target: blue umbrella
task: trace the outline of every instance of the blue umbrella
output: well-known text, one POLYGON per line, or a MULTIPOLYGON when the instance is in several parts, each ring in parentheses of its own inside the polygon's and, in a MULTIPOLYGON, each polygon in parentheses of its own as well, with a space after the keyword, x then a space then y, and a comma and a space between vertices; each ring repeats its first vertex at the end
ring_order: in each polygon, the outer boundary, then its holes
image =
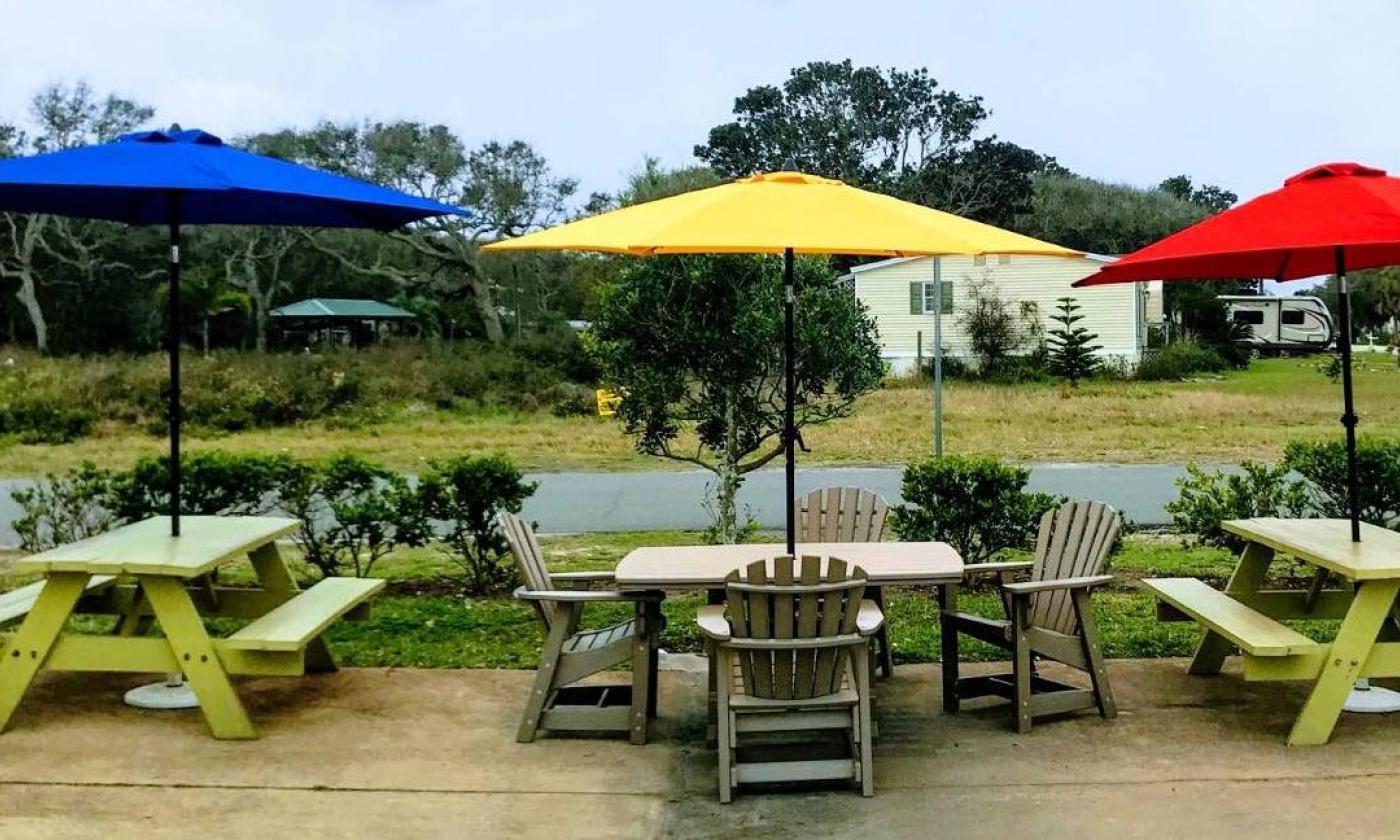
POLYGON ((169 279, 170 431, 170 495, 172 536, 180 534, 180 374, 178 329, 180 224, 263 225, 391 229, 435 215, 467 215, 459 208, 352 179, 232 148, 213 135, 199 130, 129 133, 112 142, 46 154, 0 161, 0 211, 57 215, 109 220, 136 225, 167 224, 170 235, 169 279))

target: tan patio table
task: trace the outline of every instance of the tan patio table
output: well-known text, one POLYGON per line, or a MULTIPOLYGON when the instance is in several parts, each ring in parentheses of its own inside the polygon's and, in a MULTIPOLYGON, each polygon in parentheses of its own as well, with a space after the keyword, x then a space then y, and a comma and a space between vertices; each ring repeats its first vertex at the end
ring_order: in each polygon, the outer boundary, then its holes
MULTIPOLYGON (((615 572, 616 585, 621 589, 680 590, 706 590, 711 604, 723 603, 725 578, 732 571, 755 561, 783 555, 785 547, 780 544, 746 543, 742 544, 641 547, 630 551, 617 566, 615 572)), ((869 586, 880 588, 887 586, 937 586, 940 609, 949 609, 963 578, 964 564, 960 556, 950 545, 940 542, 870 542, 866 543, 798 543, 795 556, 835 557, 865 570, 869 586)), ((956 639, 944 639, 941 652, 944 660, 957 657, 956 639)), ((944 691, 949 692, 948 674, 956 678, 957 669, 944 667, 944 691)))

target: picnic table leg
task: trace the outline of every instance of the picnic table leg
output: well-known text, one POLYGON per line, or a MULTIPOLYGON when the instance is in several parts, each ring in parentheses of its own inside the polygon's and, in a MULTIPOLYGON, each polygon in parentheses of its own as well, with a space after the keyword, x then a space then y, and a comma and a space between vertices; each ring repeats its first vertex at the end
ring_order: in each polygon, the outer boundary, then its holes
POLYGON ((85 573, 52 573, 48 577, 31 611, 4 649, 4 656, 0 660, 0 732, 5 729, 13 713, 50 653, 74 607, 85 590, 89 575, 85 573))
MULTIPOLYGON (((1266 574, 1275 554, 1274 549, 1252 542, 1247 544, 1234 571, 1225 588, 1225 593, 1243 593, 1259 591, 1263 586, 1266 574)), ((1193 675, 1214 675, 1219 673, 1225 659, 1233 650, 1232 644, 1220 634, 1207 630, 1196 650, 1188 672, 1193 675)))
POLYGON ((181 581, 174 578, 150 576, 141 578, 141 582, 168 642, 185 676, 196 696, 212 734, 218 739, 252 739, 258 736, 216 652, 193 602, 181 581))
POLYGON ((1378 580, 1359 583, 1352 603, 1329 650, 1321 672, 1289 735, 1288 745, 1321 745, 1328 741, 1345 702, 1395 604, 1400 588, 1400 580, 1378 580))
POLYGON ((950 617, 957 608, 958 585, 954 584, 944 584, 937 588, 940 616, 941 663, 943 706, 944 712, 957 712, 959 708, 958 686, 959 672, 958 633, 950 617))

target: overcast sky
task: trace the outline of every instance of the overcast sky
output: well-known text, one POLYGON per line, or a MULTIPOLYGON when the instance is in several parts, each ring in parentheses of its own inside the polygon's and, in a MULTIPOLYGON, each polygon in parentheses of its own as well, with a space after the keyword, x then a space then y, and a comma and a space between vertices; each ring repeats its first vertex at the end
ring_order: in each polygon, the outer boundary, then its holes
POLYGON ((1285 176, 1323 159, 1354 159, 1400 171, 1400 48, 1400 5, 1381 0, 1108 2, 825 2, 708 0, 701 2, 362 0, 275 2, 260 0, 0 0, 5 37, 0 53, 0 117, 21 117, 33 92, 45 83, 86 78, 101 92, 113 91, 156 105, 159 119, 230 135, 333 118, 410 118, 447 123, 469 143, 522 137, 546 154, 558 172, 580 178, 583 192, 615 189, 648 153, 680 165, 712 126, 729 118, 734 98, 752 85, 782 82, 790 68, 811 60, 851 58, 859 64, 928 68, 941 83, 962 93, 982 95, 993 111, 989 131, 1050 155, 1079 173, 1144 186, 1180 172, 1250 195, 1278 186, 1285 176))

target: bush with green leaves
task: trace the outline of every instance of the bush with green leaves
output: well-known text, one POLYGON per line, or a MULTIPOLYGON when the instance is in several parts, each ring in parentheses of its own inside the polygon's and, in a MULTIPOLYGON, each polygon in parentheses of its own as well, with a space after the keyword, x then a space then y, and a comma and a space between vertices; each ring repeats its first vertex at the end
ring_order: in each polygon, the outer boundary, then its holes
POLYGON ((1245 461, 1237 472, 1220 469, 1206 470, 1193 463, 1187 465, 1188 476, 1177 480, 1180 496, 1165 506, 1175 525, 1202 543, 1239 551, 1245 541, 1220 527, 1224 520, 1257 517, 1297 517, 1305 515, 1309 508, 1308 494, 1303 486, 1289 476, 1290 467, 1284 464, 1276 465, 1245 461))
MULTIPOLYGON (((1345 443, 1340 439, 1318 442, 1291 441, 1285 448, 1283 467, 1300 475, 1306 480, 1306 491, 1312 506, 1319 515, 1337 518, 1348 517, 1347 498, 1347 464, 1345 443)), ((1363 437, 1358 440, 1357 455, 1360 514, 1362 520, 1387 527, 1400 529, 1400 440, 1363 437)))
POLYGON ((304 554, 304 560, 326 577, 349 573, 366 578, 381 558, 398 547, 423 545, 431 536, 431 527, 419 495, 404 476, 354 454, 337 455, 320 464, 300 462, 285 476, 280 492, 280 505, 286 512, 302 520, 303 527, 293 535, 304 554))
POLYGON ((14 491, 13 498, 21 510, 21 514, 11 525, 20 538, 20 548, 32 552, 42 551, 104 532, 119 522, 110 505, 114 474, 109 470, 96 467, 93 463, 85 461, 61 475, 51 473, 32 487, 14 491))
POLYGON ((429 461, 428 468, 420 477, 418 493, 427 516, 445 524, 445 556, 462 568, 469 594, 488 594, 506 589, 515 580, 515 566, 508 556, 508 545, 496 522, 496 515, 501 512, 517 513, 538 485, 526 481, 517 466, 503 455, 461 456, 429 461))
MULTIPOLYGON (((292 458, 284 454, 238 453, 214 449, 201 449, 183 454, 181 459, 182 513, 190 515, 262 515, 277 507, 279 491, 297 465, 292 458)), ((111 481, 108 505, 120 521, 131 522, 157 515, 168 515, 170 476, 168 455, 142 457, 127 471, 116 474, 111 481)))
POLYGON ((1190 337, 1171 342, 1160 349, 1146 355, 1138 366, 1136 373, 1136 379, 1150 381, 1167 381, 1182 380, 1201 373, 1218 373, 1231 368, 1231 363, 1215 349, 1203 345, 1190 337))
POLYGON ((905 468, 901 491, 905 504, 894 510, 893 527, 900 539, 915 541, 941 541, 951 544, 967 563, 987 562, 1004 550, 1029 547, 1044 512, 1063 501, 1054 495, 1024 490, 1031 474, 1028 468, 1005 464, 992 458, 950 456, 911 464, 905 468))

